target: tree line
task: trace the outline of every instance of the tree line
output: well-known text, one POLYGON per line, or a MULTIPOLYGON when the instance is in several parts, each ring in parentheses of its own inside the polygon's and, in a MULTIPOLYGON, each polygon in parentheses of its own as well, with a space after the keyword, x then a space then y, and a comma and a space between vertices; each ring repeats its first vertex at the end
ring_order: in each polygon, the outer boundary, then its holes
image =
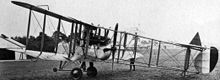
POLYGON ((28 46, 26 43, 27 37, 25 36, 21 37, 21 36, 10 37, 13 39, 21 43, 22 44, 26 45, 26 49, 29 50, 31 50, 40 51, 41 45, 41 43, 42 35, 44 35, 44 40, 43 51, 48 52, 54 52, 55 46, 56 48, 56 43, 58 43, 62 40, 60 39, 67 39, 68 37, 64 34, 60 32, 56 31, 55 31, 52 36, 49 36, 46 34, 43 34, 41 31, 38 36, 34 37, 35 36, 29 36, 28 41, 28 46), (58 38, 58 34, 59 32, 59 37, 60 37, 62 38, 58 38))

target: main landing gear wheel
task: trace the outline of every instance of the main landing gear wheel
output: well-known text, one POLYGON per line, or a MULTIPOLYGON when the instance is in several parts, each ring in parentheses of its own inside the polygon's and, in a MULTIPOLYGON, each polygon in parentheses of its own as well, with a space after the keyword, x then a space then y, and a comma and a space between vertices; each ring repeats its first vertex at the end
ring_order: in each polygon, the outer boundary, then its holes
POLYGON ((59 70, 57 68, 53 68, 53 72, 57 72, 59 70))
POLYGON ((87 69, 87 73, 88 77, 95 77, 97 74, 97 69, 94 67, 88 67, 87 69))
POLYGON ((81 78, 83 74, 81 69, 79 68, 73 68, 73 69, 70 74, 71 74, 71 76, 74 80, 78 80, 81 79, 81 78))

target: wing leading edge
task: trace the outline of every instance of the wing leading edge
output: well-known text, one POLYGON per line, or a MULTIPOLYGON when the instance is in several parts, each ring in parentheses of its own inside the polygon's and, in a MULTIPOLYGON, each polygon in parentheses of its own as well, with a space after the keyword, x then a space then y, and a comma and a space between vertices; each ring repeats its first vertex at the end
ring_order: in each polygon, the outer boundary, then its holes
POLYGON ((46 10, 42 8, 26 3, 17 1, 10 1, 14 4, 28 9, 33 10, 40 13, 48 15, 54 17, 58 19, 61 19, 68 22, 73 23, 71 22, 82 24, 93 29, 96 29, 96 26, 91 25, 87 23, 83 22, 73 18, 66 17, 56 13, 52 12, 48 10, 46 10))

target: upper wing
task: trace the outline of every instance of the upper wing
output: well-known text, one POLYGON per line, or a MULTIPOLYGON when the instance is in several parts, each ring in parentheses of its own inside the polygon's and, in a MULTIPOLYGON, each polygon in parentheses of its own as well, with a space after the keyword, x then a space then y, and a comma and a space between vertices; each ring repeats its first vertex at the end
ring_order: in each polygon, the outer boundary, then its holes
POLYGON ((73 18, 66 17, 56 13, 49 11, 39 7, 26 3, 17 1, 11 1, 12 3, 25 8, 36 11, 37 12, 51 16, 56 18, 61 19, 68 22, 73 23, 77 23, 85 25, 87 27, 89 27, 93 29, 96 29, 96 27, 87 23, 83 22, 73 18))
MULTIPOLYGON (((202 47, 201 45, 193 44, 187 44, 177 43, 165 41, 155 39, 151 38, 138 35, 134 34, 121 31, 118 31, 116 32, 125 33, 129 35, 136 36, 139 38, 147 39, 150 40, 160 42, 167 44, 169 44, 177 46, 184 47, 196 50, 201 51, 205 49, 209 49, 206 47, 202 47)), ((191 42, 196 39, 198 38, 194 38, 199 36, 197 35, 196 35, 191 42)))
POLYGON ((116 31, 115 32, 127 34, 133 36, 138 36, 136 37, 141 38, 155 41, 165 43, 165 44, 169 44, 182 47, 188 47, 195 50, 201 51, 206 49, 210 49, 206 47, 202 47, 201 44, 200 38, 198 33, 196 34, 190 43, 191 44, 187 44, 177 43, 171 42, 159 40, 147 37, 134 34, 122 31, 117 31, 110 29, 109 29, 102 27, 98 27, 100 28, 112 31, 116 31))

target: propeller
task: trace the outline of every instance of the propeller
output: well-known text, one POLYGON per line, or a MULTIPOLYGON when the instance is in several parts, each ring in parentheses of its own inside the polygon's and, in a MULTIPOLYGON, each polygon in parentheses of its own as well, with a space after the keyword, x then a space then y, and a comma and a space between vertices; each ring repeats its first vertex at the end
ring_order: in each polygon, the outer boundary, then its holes
POLYGON ((125 52, 127 39, 127 33, 125 33, 124 36, 124 45, 123 43, 124 50, 123 50, 121 58, 123 58, 125 52))
POLYGON ((102 29, 98 28, 98 36, 101 36, 101 30, 102 29))
POLYGON ((115 58, 114 54, 115 56, 116 46, 117 36, 118 26, 118 22, 115 27, 114 33, 113 36, 114 34, 113 41, 113 45, 111 49, 112 51, 112 69, 113 71, 114 61, 114 56, 115 58))
POLYGON ((104 38, 105 37, 106 39, 109 33, 109 30, 105 30, 104 38))
POLYGON ((82 32, 81 34, 82 30, 82 26, 84 25, 80 24, 79 27, 79 33, 78 38, 81 39, 81 36, 82 32))

